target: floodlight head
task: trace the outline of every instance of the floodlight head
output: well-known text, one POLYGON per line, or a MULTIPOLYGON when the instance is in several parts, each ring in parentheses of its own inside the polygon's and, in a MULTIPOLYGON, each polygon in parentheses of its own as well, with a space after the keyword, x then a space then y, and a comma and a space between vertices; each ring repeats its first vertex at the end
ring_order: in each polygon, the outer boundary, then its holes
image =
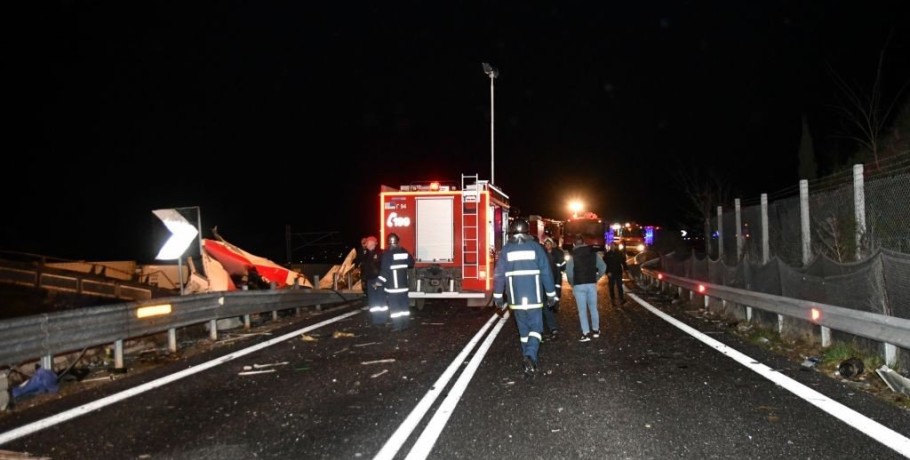
POLYGON ((485 74, 486 74, 492 78, 496 78, 498 75, 498 71, 487 63, 485 61, 482 65, 485 74))

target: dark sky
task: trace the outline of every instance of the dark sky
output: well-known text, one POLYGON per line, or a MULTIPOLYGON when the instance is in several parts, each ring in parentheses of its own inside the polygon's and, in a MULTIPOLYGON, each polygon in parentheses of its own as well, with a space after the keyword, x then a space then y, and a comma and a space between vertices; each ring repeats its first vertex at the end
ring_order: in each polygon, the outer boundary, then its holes
POLYGON ((9 17, 17 32, 6 63, 12 122, 3 163, 4 218, 0 232, 0 249, 75 259, 152 261, 160 243, 153 235, 161 229, 152 209, 199 206, 205 238, 216 224, 223 237, 249 251, 284 263, 286 224, 295 232, 335 232, 353 246, 363 234, 377 233, 379 187, 420 181, 460 179, 462 174, 490 176, 490 82, 480 65, 488 61, 501 72, 495 83, 495 181, 524 213, 566 218, 568 198, 578 196, 603 217, 674 226, 686 214, 672 175, 682 167, 716 172, 734 185, 736 195, 748 199, 797 185, 800 117, 807 113, 822 166, 835 164, 846 151, 832 108, 837 102, 831 69, 861 89, 871 88, 880 51, 884 50, 883 98, 890 100, 910 77, 908 1, 674 1, 640 2, 557 2, 550 6, 530 6, 525 2, 479 2, 474 6, 458 6, 459 2, 28 2, 27 11, 9 17))

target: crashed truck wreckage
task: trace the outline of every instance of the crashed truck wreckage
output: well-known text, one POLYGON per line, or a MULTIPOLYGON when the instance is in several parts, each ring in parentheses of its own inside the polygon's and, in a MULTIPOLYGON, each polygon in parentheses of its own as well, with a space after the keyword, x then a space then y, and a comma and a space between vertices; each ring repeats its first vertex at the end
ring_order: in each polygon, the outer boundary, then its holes
POLYGON ((191 269, 190 280, 187 288, 187 292, 208 292, 241 290, 253 287, 281 289, 292 288, 313 288, 312 283, 301 273, 282 266, 268 259, 250 253, 228 242, 219 236, 217 228, 212 231, 217 239, 202 239, 202 260, 205 276, 191 269))

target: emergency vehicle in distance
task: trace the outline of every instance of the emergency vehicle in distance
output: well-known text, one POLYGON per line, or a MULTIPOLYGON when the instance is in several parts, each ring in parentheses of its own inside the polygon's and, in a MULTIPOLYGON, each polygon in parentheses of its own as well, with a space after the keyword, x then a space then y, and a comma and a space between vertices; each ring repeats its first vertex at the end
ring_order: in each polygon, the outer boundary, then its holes
POLYGON ((619 249, 630 255, 635 255, 645 251, 645 249, 653 244, 654 226, 643 226, 635 222, 622 224, 616 223, 611 226, 608 233, 609 239, 619 245, 619 249))
POLYGON ((530 235, 537 237, 538 241, 542 243, 548 238, 552 238, 556 245, 562 247, 562 238, 564 222, 555 219, 547 218, 537 215, 530 215, 528 218, 530 235))
POLYGON ((589 211, 578 216, 567 219, 562 226, 563 249, 569 251, 573 248, 576 236, 580 235, 586 244, 592 246, 602 249, 605 247, 609 226, 604 220, 600 218, 594 213, 589 211))
POLYGON ((462 175, 460 184, 449 182, 416 182, 398 187, 380 186, 381 248, 385 249, 387 237, 392 232, 398 234, 402 246, 412 253, 415 263, 409 294, 412 304, 419 309, 423 308, 425 301, 435 299, 464 299, 468 306, 487 306, 491 303, 495 260, 507 237, 509 210, 509 197, 501 190, 485 180, 479 180, 477 175, 462 175))

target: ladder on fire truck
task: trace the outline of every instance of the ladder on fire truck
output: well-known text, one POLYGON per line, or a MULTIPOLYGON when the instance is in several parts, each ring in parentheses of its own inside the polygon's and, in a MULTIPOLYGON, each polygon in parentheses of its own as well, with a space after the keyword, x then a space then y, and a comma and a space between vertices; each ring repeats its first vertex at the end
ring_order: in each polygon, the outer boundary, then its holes
POLYGON ((471 175, 462 174, 461 186, 462 194, 462 279, 479 279, 480 263, 480 233, 482 229, 479 215, 481 184, 477 174, 471 175), (466 183, 466 180, 473 180, 473 183, 466 183))

